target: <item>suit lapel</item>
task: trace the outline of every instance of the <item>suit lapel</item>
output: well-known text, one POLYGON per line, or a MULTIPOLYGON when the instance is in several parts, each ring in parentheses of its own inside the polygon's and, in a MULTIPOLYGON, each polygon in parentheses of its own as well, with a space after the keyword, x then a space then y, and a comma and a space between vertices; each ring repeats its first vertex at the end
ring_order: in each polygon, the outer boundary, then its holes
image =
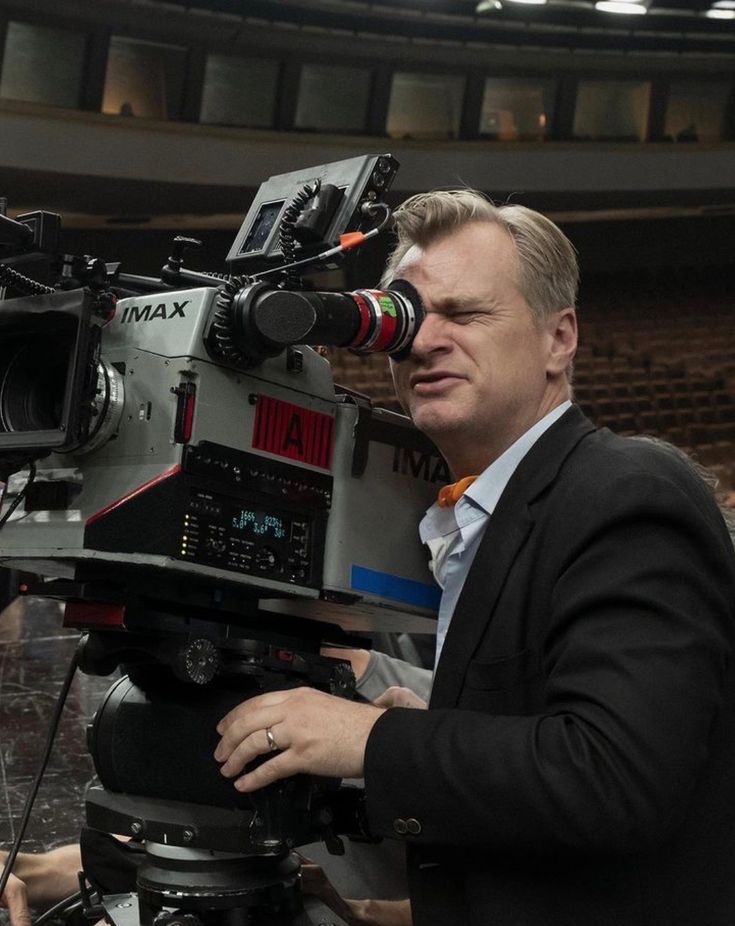
POLYGON ((493 614, 507 575, 534 524, 529 505, 555 478, 563 462, 583 437, 596 428, 575 405, 542 435, 521 462, 503 492, 491 517, 464 585, 449 627, 434 681, 431 699, 431 707, 455 707, 462 688, 467 667, 493 614))

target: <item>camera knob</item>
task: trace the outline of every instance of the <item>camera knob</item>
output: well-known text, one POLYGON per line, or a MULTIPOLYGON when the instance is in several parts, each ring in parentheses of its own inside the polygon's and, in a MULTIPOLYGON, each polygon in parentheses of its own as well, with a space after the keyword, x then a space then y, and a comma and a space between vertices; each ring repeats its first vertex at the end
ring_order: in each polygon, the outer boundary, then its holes
POLYGON ((262 571, 277 569, 280 565, 280 560, 275 550, 269 547, 263 547, 256 552, 254 559, 256 567, 262 571))
POLYGON ((205 685, 212 681, 219 668, 219 651, 213 642, 205 638, 199 638, 189 643, 178 652, 173 667, 174 673, 180 680, 198 685, 205 685))

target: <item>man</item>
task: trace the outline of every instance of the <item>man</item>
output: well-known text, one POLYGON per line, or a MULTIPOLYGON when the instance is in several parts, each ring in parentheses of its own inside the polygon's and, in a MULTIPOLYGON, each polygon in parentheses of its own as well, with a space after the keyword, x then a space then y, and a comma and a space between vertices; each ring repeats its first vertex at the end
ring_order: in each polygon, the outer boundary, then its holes
POLYGON ((428 711, 350 704, 309 689, 267 694, 239 706, 222 720, 216 758, 239 790, 250 791, 295 772, 365 777, 370 826, 379 835, 396 836, 408 843, 412 914, 414 923, 489 926, 724 926, 735 921, 735 688, 732 665, 735 587, 732 544, 710 491, 686 463, 650 442, 627 440, 595 428, 571 402, 569 373, 577 342, 575 310, 577 267, 572 247, 552 222, 520 206, 495 207, 470 190, 414 196, 397 214, 398 245, 386 273, 414 284, 428 312, 406 360, 393 366, 396 391, 417 426, 434 440, 466 490, 453 507, 431 508, 420 529, 433 552, 435 573, 443 585, 434 686, 428 711), (270 760, 242 774, 253 757, 273 751, 270 760))

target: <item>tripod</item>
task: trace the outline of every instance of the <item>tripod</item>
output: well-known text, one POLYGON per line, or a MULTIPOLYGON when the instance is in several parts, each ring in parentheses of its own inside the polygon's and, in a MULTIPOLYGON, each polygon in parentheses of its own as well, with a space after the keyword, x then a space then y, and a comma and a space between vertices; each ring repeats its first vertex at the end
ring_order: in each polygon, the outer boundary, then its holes
POLYGON ((85 811, 88 827, 103 833, 128 834, 145 842, 145 853, 130 891, 100 898, 107 919, 117 926, 313 926, 343 922, 316 899, 301 896, 300 861, 293 848, 321 839, 337 854, 343 848, 337 833, 360 833, 361 790, 340 788, 339 781, 296 776, 249 795, 240 795, 220 773, 214 758, 217 722, 238 703, 263 691, 309 683, 336 693, 349 694, 353 681, 345 664, 326 659, 313 652, 299 652, 261 640, 248 639, 218 625, 225 646, 206 638, 185 638, 185 659, 181 655, 182 639, 173 646, 170 634, 95 633, 88 637, 82 662, 85 671, 106 670, 115 661, 130 671, 109 688, 88 730, 88 744, 101 784, 87 790, 85 811), (182 664, 198 683, 181 678, 182 664))

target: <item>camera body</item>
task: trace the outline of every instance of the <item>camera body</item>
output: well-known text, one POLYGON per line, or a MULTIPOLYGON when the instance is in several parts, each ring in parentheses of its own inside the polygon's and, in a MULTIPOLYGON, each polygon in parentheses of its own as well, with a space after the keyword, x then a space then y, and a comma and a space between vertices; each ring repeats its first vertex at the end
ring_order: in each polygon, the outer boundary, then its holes
MULTIPOLYGON (((419 519, 446 474, 439 457, 402 416, 372 407, 358 397, 335 391, 328 361, 309 347, 291 348, 247 371, 213 362, 205 346, 215 307, 216 287, 160 293, 120 300, 112 319, 99 327, 99 347, 92 361, 94 395, 64 397, 67 405, 92 404, 95 423, 86 445, 42 458, 26 498, 0 534, 0 557, 4 564, 43 575, 71 579, 145 567, 190 580, 235 584, 253 597, 332 601, 334 613, 354 602, 396 612, 396 630, 405 626, 398 614, 430 616, 437 597, 415 530, 419 519)), ((16 302, 44 304, 47 316, 53 319, 55 295, 7 301, 0 307, 0 331, 4 312, 13 316, 16 302)), ((11 476, 9 495, 21 490, 24 475, 11 476)), ((83 292, 61 294, 59 302, 82 301, 83 292)), ((9 432, 2 439, 19 439, 19 432, 9 432)), ((6 375, 5 392, 15 387, 6 375)), ((69 351, 69 367, 79 351, 69 351)))
MULTIPOLYGON (((435 449, 403 416, 373 407, 366 398, 335 387, 327 360, 306 344, 337 344, 365 350, 405 351, 422 312, 417 294, 404 282, 393 292, 315 293, 296 285, 290 273, 277 284, 254 277, 217 278, 184 272, 180 254, 163 268, 160 288, 115 300, 113 287, 101 285, 99 262, 84 258, 94 284, 67 289, 69 282, 40 294, 0 300, 0 463, 9 475, 6 502, 20 502, 0 531, 0 564, 72 583, 92 582, 138 586, 139 579, 234 589, 244 598, 288 611, 297 602, 297 615, 369 630, 428 630, 439 598, 417 536, 417 521, 449 474, 435 449), (33 479, 14 471, 24 454, 36 463, 33 479)), ((359 231, 381 203, 398 165, 389 154, 350 159, 271 178, 259 190, 227 259, 233 268, 272 276, 275 262, 332 247, 345 228, 359 231)))

